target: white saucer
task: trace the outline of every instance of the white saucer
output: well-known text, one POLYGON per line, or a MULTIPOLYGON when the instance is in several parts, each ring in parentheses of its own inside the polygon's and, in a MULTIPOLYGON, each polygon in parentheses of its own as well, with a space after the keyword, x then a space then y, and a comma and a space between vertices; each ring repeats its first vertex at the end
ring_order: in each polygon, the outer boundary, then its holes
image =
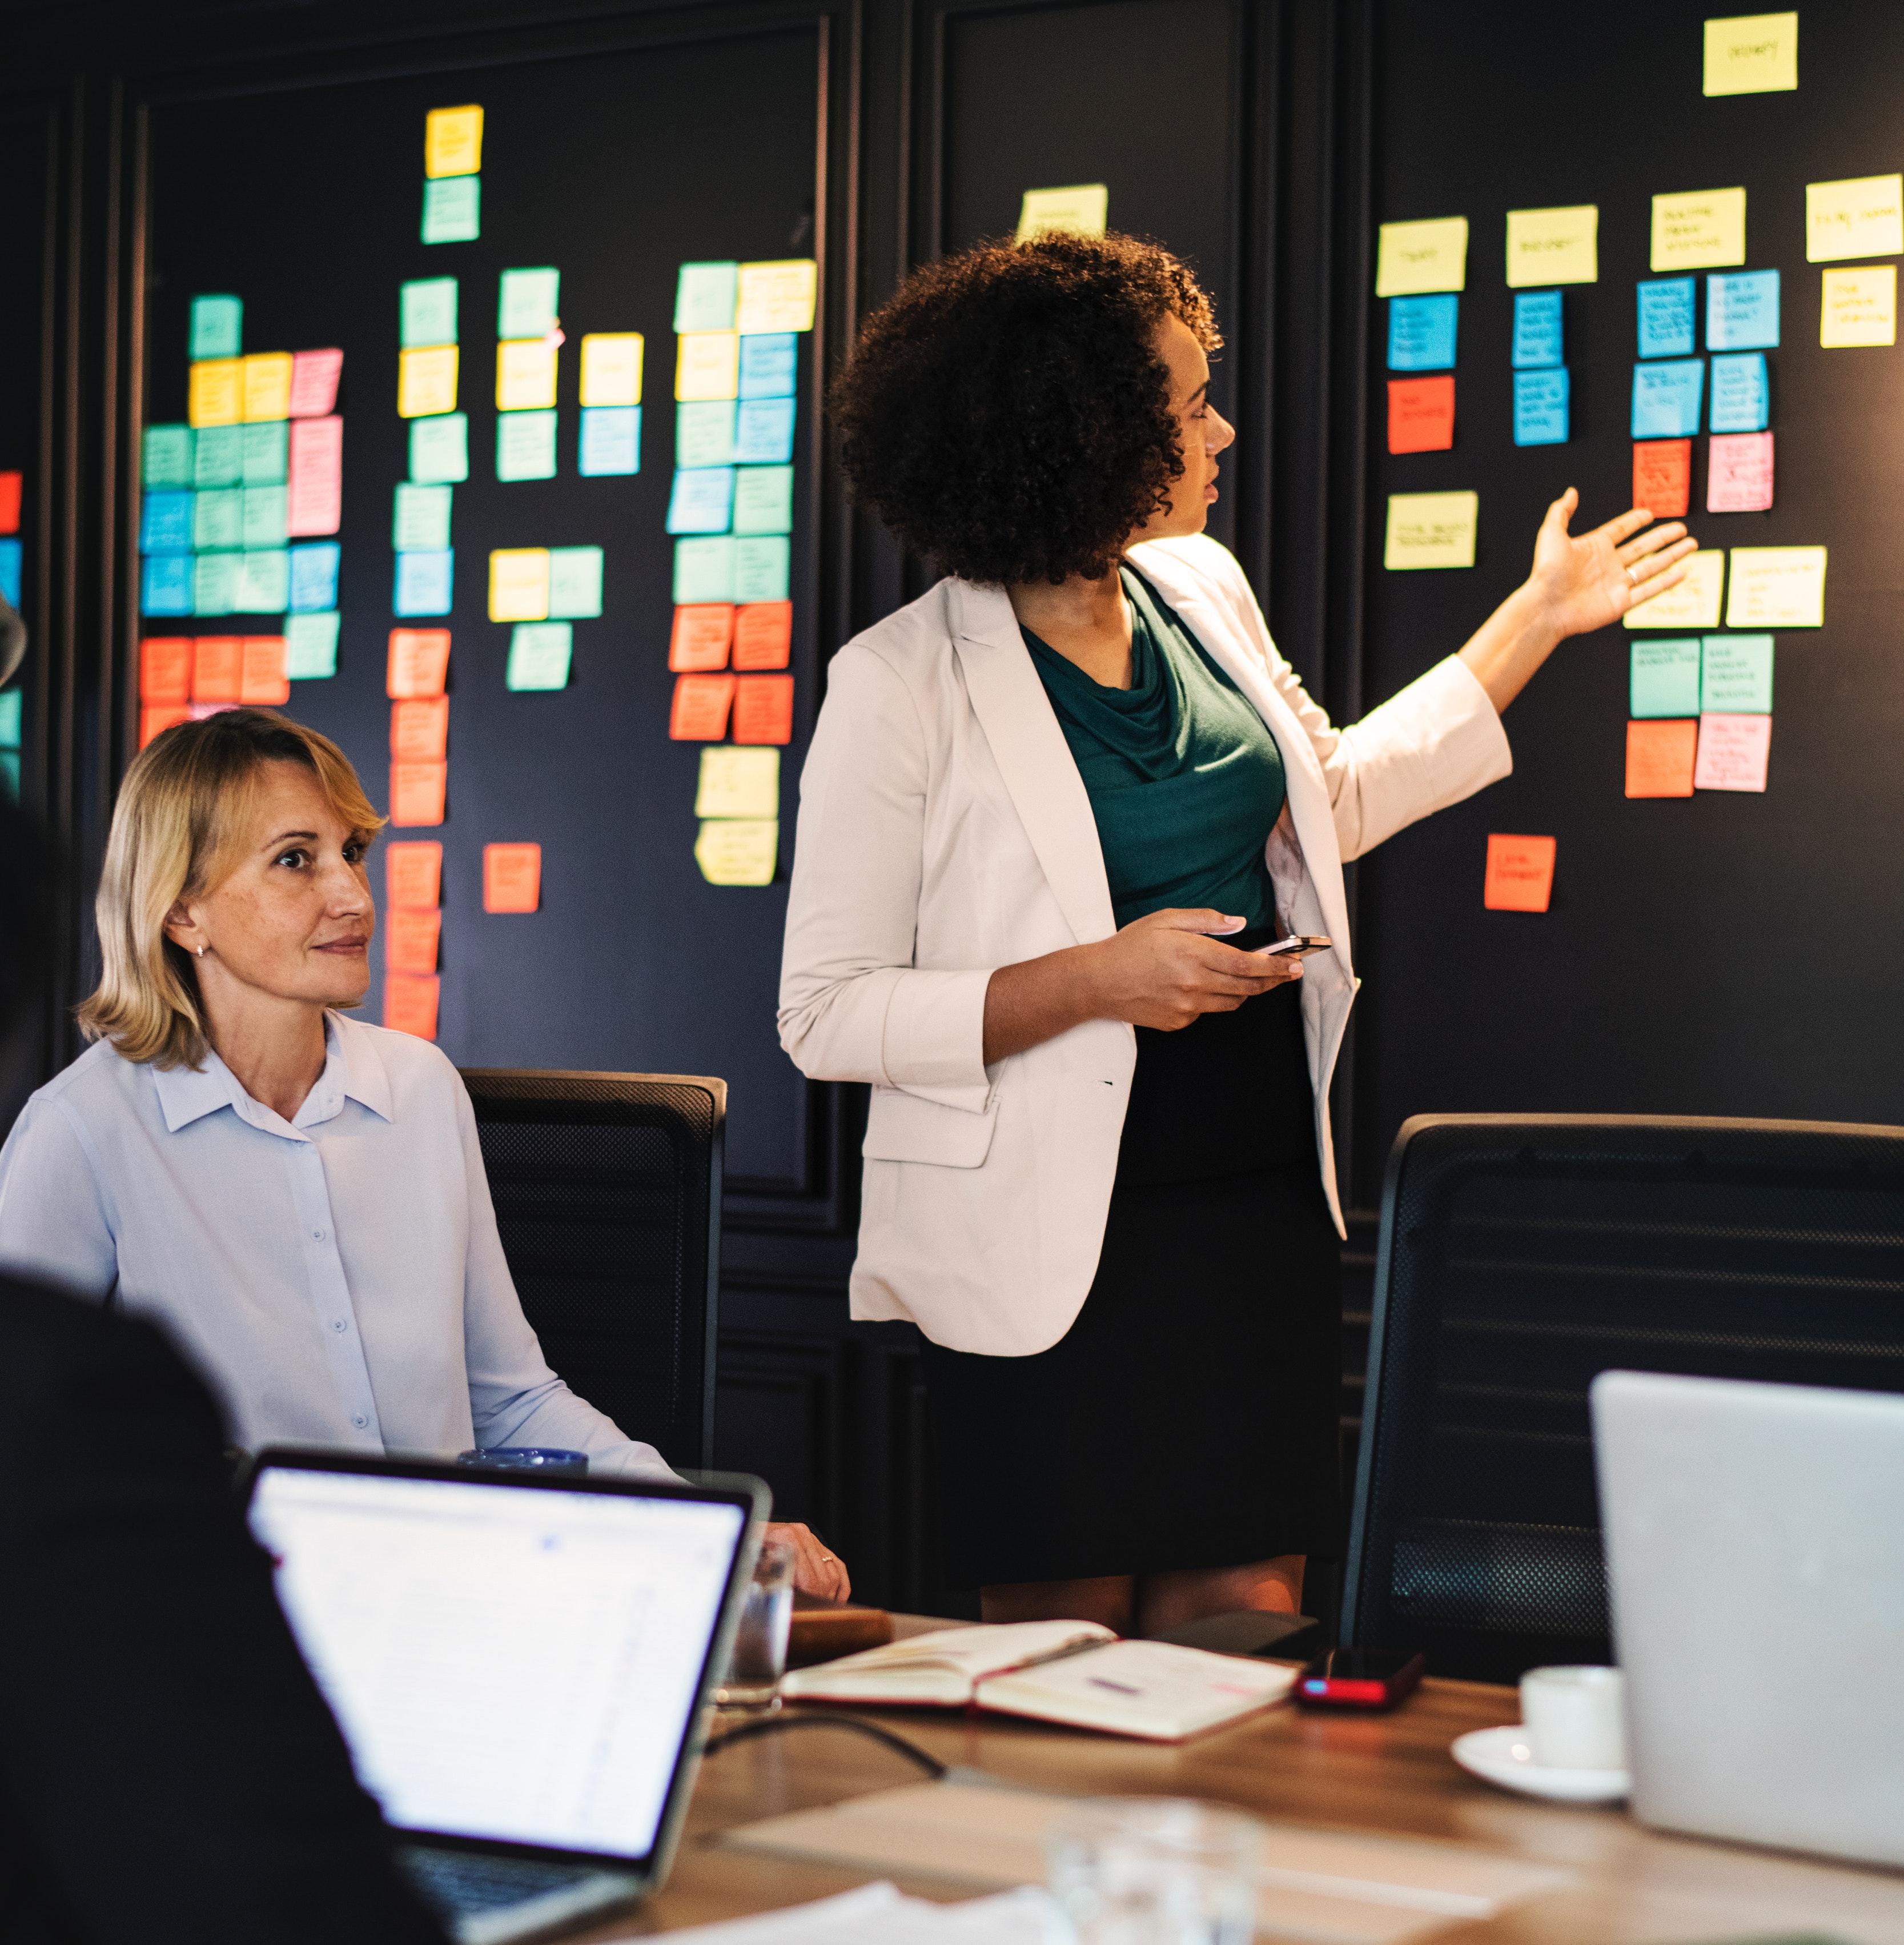
POLYGON ((1544 1767, 1535 1763, 1524 1726, 1514 1725, 1469 1732, 1455 1740, 1450 1752, 1462 1768, 1493 1783, 1520 1792, 1560 1802, 1593 1803, 1617 1801, 1628 1795, 1629 1777, 1625 1770, 1582 1769, 1544 1767))

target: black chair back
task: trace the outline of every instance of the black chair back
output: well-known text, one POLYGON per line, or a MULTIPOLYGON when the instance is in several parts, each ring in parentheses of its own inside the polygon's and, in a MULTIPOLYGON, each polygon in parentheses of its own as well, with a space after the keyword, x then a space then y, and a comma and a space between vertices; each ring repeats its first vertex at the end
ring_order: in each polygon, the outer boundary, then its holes
POLYGON ((504 1250, 525 1314, 553 1369, 577 1393, 679 1466, 711 1466, 726 1082, 698 1076, 465 1069, 504 1250))
POLYGON ((1344 1601, 1343 1638, 1364 1645, 1423 1649, 1432 1672, 1506 1681, 1539 1663, 1610 1660, 1608 1611, 1586 1389, 1595 1374, 1613 1367, 1904 1392, 1904 1127, 1740 1120, 1471 1114, 1418 1117, 1403 1126, 1389 1160, 1381 1215, 1372 1333, 1344 1601))

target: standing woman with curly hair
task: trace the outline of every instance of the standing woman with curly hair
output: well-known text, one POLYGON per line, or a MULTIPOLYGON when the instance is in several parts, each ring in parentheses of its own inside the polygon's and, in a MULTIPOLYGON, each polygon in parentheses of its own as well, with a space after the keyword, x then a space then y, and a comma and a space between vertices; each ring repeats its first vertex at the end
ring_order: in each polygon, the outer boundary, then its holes
POLYGON ((1501 712, 1557 646, 1680 580, 1694 541, 1637 508, 1576 539, 1571 489, 1547 512, 1529 578, 1461 649, 1348 729, 1333 727, 1277 652, 1237 562, 1203 532, 1233 430, 1209 405, 1208 354, 1221 344, 1208 296, 1166 251, 1117 236, 983 246, 919 271, 867 324, 832 398, 855 497, 947 578, 840 652, 805 770, 780 1000, 782 1044, 809 1077, 872 1083, 853 1315, 914 1321, 924 1333, 948 1577, 981 1589, 987 1620, 1080 1617, 1148 1634, 1229 1609, 1296 1610, 1307 1556, 1339 1552, 1340 1221, 1326 1090, 1354 991, 1340 866, 1411 822, 1509 773, 1501 712), (1291 932, 1330 939, 1308 964, 1259 950, 1291 932))

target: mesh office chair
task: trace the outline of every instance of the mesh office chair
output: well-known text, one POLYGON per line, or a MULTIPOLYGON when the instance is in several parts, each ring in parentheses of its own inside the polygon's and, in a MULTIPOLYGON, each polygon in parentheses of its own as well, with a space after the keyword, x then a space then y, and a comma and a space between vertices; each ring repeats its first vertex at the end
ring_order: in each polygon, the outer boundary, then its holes
POLYGON ((726 1082, 701 1077, 527 1071, 465 1070, 501 1241, 524 1310, 551 1367, 574 1391, 679 1466, 711 1466, 726 1082))
POLYGON ((1345 1592, 1342 1638, 1364 1645, 1424 1649, 1434 1672, 1511 1681, 1531 1665, 1610 1660, 1606 1588, 1587 1398, 1590 1379, 1610 1367, 1904 1392, 1904 1128, 1724 1119, 1470 1114, 1411 1118, 1397 1137, 1383 1191, 1367 1386, 1345 1592))

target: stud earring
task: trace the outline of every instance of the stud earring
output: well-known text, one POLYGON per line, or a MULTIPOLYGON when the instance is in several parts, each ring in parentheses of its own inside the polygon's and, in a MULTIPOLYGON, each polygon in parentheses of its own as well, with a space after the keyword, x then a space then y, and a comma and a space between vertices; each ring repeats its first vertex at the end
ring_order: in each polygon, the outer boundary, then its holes
POLYGON ((199 948, 196 948, 196 955, 199 958, 202 959, 206 948, 202 945, 199 948))

